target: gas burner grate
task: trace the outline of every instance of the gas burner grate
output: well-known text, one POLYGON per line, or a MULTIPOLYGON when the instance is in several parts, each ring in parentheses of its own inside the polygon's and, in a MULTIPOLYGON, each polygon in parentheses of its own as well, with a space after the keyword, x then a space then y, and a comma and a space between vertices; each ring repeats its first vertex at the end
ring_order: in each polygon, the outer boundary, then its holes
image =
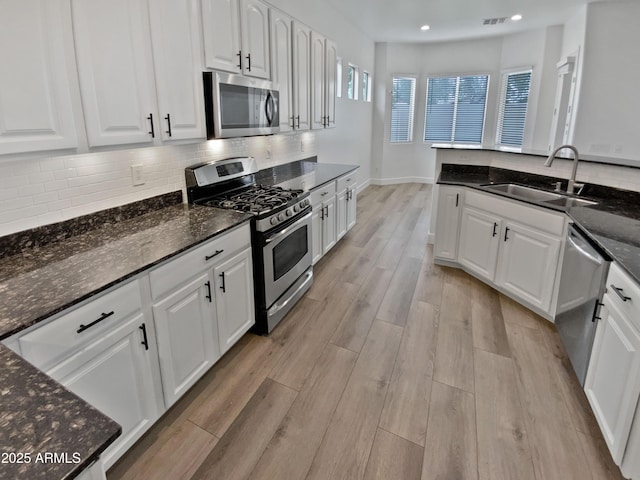
POLYGON ((304 190, 288 190, 281 187, 258 185, 254 185, 235 192, 230 192, 209 200, 205 204, 211 206, 222 208, 238 210, 258 214, 272 210, 286 204, 300 195, 304 190))

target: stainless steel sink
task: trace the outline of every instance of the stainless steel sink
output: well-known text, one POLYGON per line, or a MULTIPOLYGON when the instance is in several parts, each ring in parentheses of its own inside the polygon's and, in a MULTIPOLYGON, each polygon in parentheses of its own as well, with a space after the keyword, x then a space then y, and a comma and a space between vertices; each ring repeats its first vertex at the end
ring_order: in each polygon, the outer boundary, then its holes
POLYGON ((554 205, 566 208, 577 206, 594 205, 597 203, 592 201, 573 197, 559 193, 545 191, 534 188, 512 183, 503 183, 499 184, 490 184, 482 185, 489 190, 505 193, 521 199, 533 201, 549 203, 550 205, 554 205))

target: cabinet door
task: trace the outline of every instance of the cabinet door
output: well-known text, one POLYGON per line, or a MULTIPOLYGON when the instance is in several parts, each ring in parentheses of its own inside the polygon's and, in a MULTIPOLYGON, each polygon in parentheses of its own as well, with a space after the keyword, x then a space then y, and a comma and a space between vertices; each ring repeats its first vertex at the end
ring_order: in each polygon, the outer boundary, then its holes
POLYGON ((310 90, 311 86, 310 79, 311 61, 310 57, 311 33, 311 29, 295 21, 293 23, 293 104, 296 130, 309 130, 311 123, 310 102, 310 90))
POLYGON ((337 193, 336 198, 336 236, 338 241, 346 234, 347 230, 347 221, 349 205, 348 200, 349 192, 348 188, 342 191, 337 193))
POLYGON ((322 203, 313 206, 312 215, 312 263, 314 264, 323 257, 323 220, 324 216, 322 203))
POLYGON ((326 114, 325 128, 334 128, 336 123, 335 114, 336 96, 337 74, 336 61, 337 63, 337 47, 334 41, 327 39, 325 41, 325 69, 326 73, 325 104, 325 116, 326 114))
POLYGON ((325 127, 326 120, 325 105, 325 57, 324 53, 325 49, 325 37, 315 32, 311 32, 311 71, 310 75, 311 85, 311 129, 321 129, 325 127))
POLYGON ((479 210, 468 207, 463 207, 462 212, 458 253, 459 263, 480 276, 492 281, 495 275, 502 221, 500 218, 479 210))
POLYGON ((97 146, 152 142, 159 125, 156 112, 155 88, 149 27, 148 5, 146 0, 72 0, 73 26, 79 79, 89 146, 97 146))
POLYGON ((292 18, 275 9, 271 9, 270 17, 271 27, 271 80, 273 84, 273 88, 279 92, 279 106, 280 132, 286 132, 292 130, 293 126, 292 83, 293 76, 292 67, 293 58, 292 45, 293 38, 292 31, 292 18))
POLYGON ((324 215, 323 222, 323 239, 322 243, 323 247, 323 254, 326 254, 336 243, 336 197, 334 196, 323 202, 324 215))
POLYGON ((351 229, 356 223, 357 199, 357 189, 355 185, 347 190, 348 194, 347 199, 347 231, 351 229))
POLYGON ((207 68, 237 73, 241 73, 241 57, 244 53, 241 49, 241 44, 238 0, 202 0, 202 15, 205 57, 205 64, 207 68))
POLYGON ((450 260, 456 260, 457 256, 457 251, 459 224, 460 212, 462 201, 462 189, 440 185, 438 199, 435 238, 434 253, 435 257, 450 260))
POLYGON ((205 138, 203 87, 202 82, 202 52, 198 0, 153 0, 150 4, 151 29, 153 45, 153 53, 159 112, 160 135, 163 140, 176 140, 205 138))
POLYGON ((2 2, 2 14, 0 18, 0 115, 0 154, 69 148, 77 146, 76 132, 71 103, 70 85, 67 67, 67 56, 73 51, 65 46, 63 33, 70 25, 71 14, 68 3, 62 1, 42 0, 11 0, 2 2))
POLYGON ((153 338, 147 337, 148 350, 143 344, 144 336, 142 325, 146 327, 142 313, 138 313, 76 354, 62 362, 46 373, 121 425, 123 433, 101 456, 105 468, 109 468, 153 423, 159 416, 156 405, 152 376, 152 365, 155 353, 153 338))
POLYGON ((222 355, 245 334, 255 322, 251 249, 249 248, 214 269, 216 292, 216 302, 220 350, 222 355))
POLYGON ((267 5, 257 0, 241 0, 240 20, 242 41, 242 54, 244 57, 242 62, 243 74, 254 77, 270 79, 270 62, 269 9, 267 5))
POLYGON ((621 313, 607 293, 603 301, 604 305, 601 310, 601 319, 598 324, 585 384, 585 392, 616 464, 620 464, 627 442, 640 390, 640 336, 629 320, 621 313))
POLYGON ((496 284, 511 292, 518 297, 534 305, 544 311, 549 311, 556 274, 561 243, 561 239, 512 222, 507 222, 500 240, 501 250, 496 280, 496 284))
POLYGON ((161 372, 166 406, 170 406, 181 396, 207 371, 220 356, 215 314, 212 303, 213 286, 209 274, 205 272, 197 276, 184 286, 175 291, 153 305, 161 372))

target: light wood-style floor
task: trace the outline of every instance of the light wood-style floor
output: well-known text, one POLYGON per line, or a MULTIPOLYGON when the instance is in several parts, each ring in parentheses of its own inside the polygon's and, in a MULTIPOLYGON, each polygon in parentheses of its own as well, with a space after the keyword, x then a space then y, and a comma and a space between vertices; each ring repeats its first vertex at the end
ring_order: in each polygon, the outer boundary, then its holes
POLYGON ((315 285, 268 338, 248 334, 109 471, 107 479, 329 479, 442 480, 475 479, 491 480, 622 479, 612 461, 589 406, 552 325, 463 272, 433 265, 431 248, 426 245, 430 213, 431 186, 408 184, 395 186, 370 186, 358 196, 358 224, 315 268, 315 285))

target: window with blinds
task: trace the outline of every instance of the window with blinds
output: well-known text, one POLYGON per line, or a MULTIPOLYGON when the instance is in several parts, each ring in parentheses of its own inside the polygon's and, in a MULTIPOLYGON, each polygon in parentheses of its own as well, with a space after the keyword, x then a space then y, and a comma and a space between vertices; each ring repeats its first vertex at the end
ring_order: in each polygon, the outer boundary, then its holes
POLYGON ((517 147, 521 147, 523 143, 524 132, 532 72, 529 68, 529 70, 504 74, 502 80, 498 118, 497 135, 496 144, 504 146, 517 147))
POLYGON ((393 82, 391 112, 391 125, 390 142, 395 143, 412 142, 414 114, 415 93, 416 79, 412 77, 399 77, 393 76, 393 82))
POLYGON ((440 77, 432 77, 428 79, 427 87, 425 121, 424 142, 431 142, 480 144, 482 141, 489 76, 485 75, 472 75, 468 76, 440 77))

